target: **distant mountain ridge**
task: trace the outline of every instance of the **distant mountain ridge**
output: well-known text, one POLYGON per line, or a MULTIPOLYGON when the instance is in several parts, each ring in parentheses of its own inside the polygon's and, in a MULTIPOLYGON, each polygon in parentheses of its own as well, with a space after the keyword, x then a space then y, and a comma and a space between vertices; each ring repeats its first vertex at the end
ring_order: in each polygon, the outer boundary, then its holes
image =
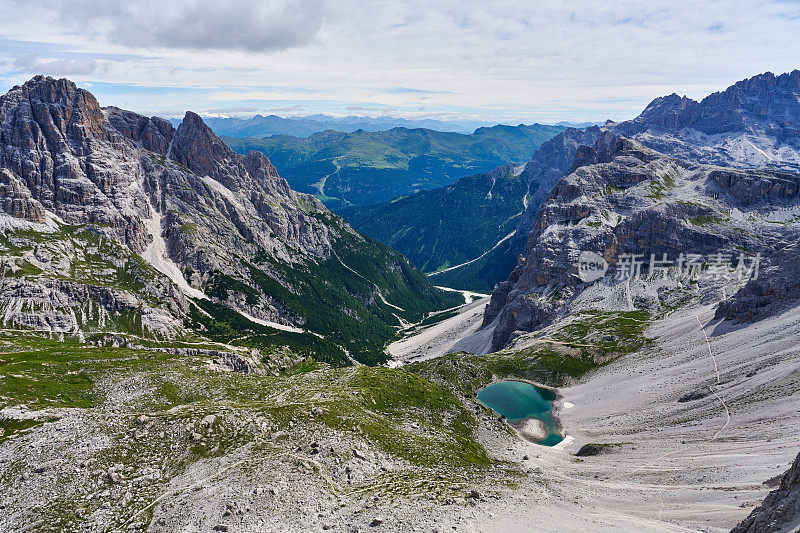
MULTIPOLYGON (((339 213, 356 228, 404 253, 412 263, 425 272, 432 272, 452 267, 471 260, 496 244, 498 234, 506 235, 514 231, 524 207, 528 183, 520 176, 521 166, 508 165, 489 172, 462 178, 450 186, 424 191, 393 201, 367 206, 355 206, 342 209, 339 213)), ((471 289, 489 291, 493 286, 469 285, 471 289)))
MULTIPOLYGON (((262 115, 258 114, 250 118, 224 117, 204 117, 205 122, 217 135, 235 137, 265 137, 273 135, 289 135, 304 137, 327 130, 349 133, 361 130, 373 132, 389 130, 396 127, 417 128, 425 128, 445 132, 472 133, 478 128, 491 125, 485 121, 463 120, 409 119, 387 116, 383 117, 355 116, 337 117, 321 114, 293 117, 283 117, 276 115, 262 115)), ((180 119, 170 119, 175 128, 180 124, 180 119)))
POLYGON ((267 155, 294 189, 316 195, 330 207, 336 209, 349 205, 366 205, 394 199, 420 191, 447 185, 466 175, 490 171, 500 165, 527 161, 537 147, 562 131, 561 126, 531 125, 482 127, 469 134, 439 131, 421 128, 412 129, 399 127, 377 132, 359 130, 350 134, 328 130, 303 138, 281 135, 261 139, 222 137, 236 152, 244 154, 254 149, 267 155))
POLYGON ((595 126, 603 126, 605 122, 579 122, 561 121, 554 124, 554 125, 559 126, 567 127, 568 128, 583 129, 595 126))
POLYGON ((342 210, 341 214, 360 231, 394 247, 409 257, 414 264, 428 273, 435 284, 463 289, 490 292, 497 283, 504 281, 516 264, 518 256, 524 252, 528 233, 538 206, 558 179, 572 165, 579 146, 593 143, 602 131, 596 126, 584 130, 569 128, 543 144, 526 163, 515 168, 501 167, 487 173, 463 178, 448 187, 421 192, 394 202, 342 210), (469 236, 471 242, 463 242, 463 236, 469 236))

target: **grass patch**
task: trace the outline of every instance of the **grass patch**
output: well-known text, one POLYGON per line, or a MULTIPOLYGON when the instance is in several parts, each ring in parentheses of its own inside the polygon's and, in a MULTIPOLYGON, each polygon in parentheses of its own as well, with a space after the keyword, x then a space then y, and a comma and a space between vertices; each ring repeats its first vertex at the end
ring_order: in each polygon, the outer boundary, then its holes
POLYGON ((663 199, 669 191, 675 187, 675 179, 668 173, 660 177, 653 178, 649 184, 649 192, 648 197, 657 200, 663 199))
POLYGON ((702 215, 698 216, 690 217, 689 220, 693 225, 698 226, 704 226, 726 222, 726 219, 722 217, 711 215, 702 215))
POLYGON ((475 441, 473 436, 477 423, 475 417, 448 388, 430 381, 418 374, 401 369, 375 368, 360 367, 346 383, 341 395, 356 401, 343 403, 339 401, 327 405, 328 411, 324 418, 326 424, 337 429, 348 429, 354 424, 364 436, 386 452, 403 458, 418 466, 433 467, 445 465, 463 467, 485 467, 491 462, 482 446, 475 441), (409 423, 415 423, 420 427, 427 427, 424 432, 415 432, 405 429, 409 423))
POLYGON ((269 354, 286 348, 298 355, 311 358, 335 366, 346 366, 350 364, 343 349, 333 342, 309 333, 300 333, 284 331, 254 323, 239 313, 223 305, 206 300, 194 300, 196 307, 192 306, 187 322, 187 326, 218 342, 261 349, 262 353, 269 354))
POLYGON ((640 350, 651 341, 644 336, 644 330, 650 321, 649 312, 641 310, 626 312, 605 312, 593 310, 580 313, 572 322, 552 332, 546 337, 542 333, 534 346, 515 351, 494 353, 481 356, 461 353, 452 354, 428 361, 413 363, 406 368, 439 383, 445 384, 463 396, 470 397, 494 380, 511 378, 532 381, 552 386, 561 386, 577 379, 622 355, 640 350))
POLYGON ((45 421, 28 419, 20 420, 9 418, 0 419, 0 445, 2 445, 5 441, 16 437, 16 436, 45 423, 45 421))

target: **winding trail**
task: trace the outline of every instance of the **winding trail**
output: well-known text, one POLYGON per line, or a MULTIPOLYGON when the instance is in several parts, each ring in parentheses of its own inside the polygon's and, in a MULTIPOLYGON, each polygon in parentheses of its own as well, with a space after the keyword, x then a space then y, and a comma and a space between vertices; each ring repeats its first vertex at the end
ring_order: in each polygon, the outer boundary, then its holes
POLYGON ((501 244, 515 235, 516 231, 515 229, 499 241, 491 248, 479 256, 469 261, 431 273, 427 273, 426 276, 430 277, 462 267, 470 264, 481 259, 501 245, 501 244))
MULTIPOLYGON (((701 322, 697 314, 695 318, 703 333, 708 350, 708 352, 712 359, 714 365, 716 376, 716 386, 719 386, 721 382, 720 374, 716 359, 711 348, 709 339, 701 322)), ((727 419, 725 424, 717 432, 711 440, 716 440, 719 436, 729 425, 731 421, 731 415, 728 407, 722 399, 716 392, 714 386, 709 386, 709 390, 717 399, 722 405, 725 411, 727 419)))
MULTIPOLYGON (((396 305, 390 303, 385 298, 377 284, 376 284, 347 265, 339 256, 336 252, 332 250, 333 254, 344 267, 351 272, 373 286, 376 292, 377 298, 386 305, 400 312, 405 312, 405 309, 396 305)), ((405 329, 413 325, 401 317, 396 313, 392 312, 391 314, 397 318, 400 323, 400 330, 405 329)))

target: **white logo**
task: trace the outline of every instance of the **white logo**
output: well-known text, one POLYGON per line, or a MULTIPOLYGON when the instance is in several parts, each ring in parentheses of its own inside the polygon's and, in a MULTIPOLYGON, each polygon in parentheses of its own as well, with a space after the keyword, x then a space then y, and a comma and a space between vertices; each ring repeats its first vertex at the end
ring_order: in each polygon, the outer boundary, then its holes
POLYGON ((607 261, 597 253, 589 251, 582 251, 578 259, 578 276, 582 281, 587 283, 595 281, 602 278, 605 274, 609 266, 607 261))

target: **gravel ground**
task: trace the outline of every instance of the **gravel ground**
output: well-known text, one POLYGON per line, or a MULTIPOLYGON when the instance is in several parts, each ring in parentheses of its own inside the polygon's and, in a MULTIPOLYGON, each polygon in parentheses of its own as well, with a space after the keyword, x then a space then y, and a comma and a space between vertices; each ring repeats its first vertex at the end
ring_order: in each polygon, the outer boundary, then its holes
MULTIPOLYGON (((646 333, 655 340, 647 350, 622 357, 561 391, 556 411, 571 439, 557 448, 542 447, 521 439, 491 415, 469 404, 478 414, 478 439, 493 457, 507 462, 476 477, 438 467, 420 468, 381 450, 357 432, 332 429, 304 415, 283 422, 270 415, 269 405, 296 405, 322 416, 313 406, 327 395, 326 389, 302 389, 315 375, 294 378, 295 389, 267 394, 257 410, 241 402, 196 402, 142 415, 156 388, 149 375, 116 376, 96 385, 107 395, 101 409, 57 408, 34 411, 22 406, 3 408, 0 418, 44 422, 0 443, 0 531, 107 531, 112 530, 197 531, 727 531, 747 515, 771 489, 764 482, 785 471, 798 451, 800 368, 800 308, 738 329, 712 322, 713 306, 677 311, 655 322, 646 333), (599 456, 573 456, 586 443, 602 444, 599 456), (697 317, 709 336, 710 354, 697 317)), ((411 423, 408 432, 436 432, 436 425, 411 423)))

